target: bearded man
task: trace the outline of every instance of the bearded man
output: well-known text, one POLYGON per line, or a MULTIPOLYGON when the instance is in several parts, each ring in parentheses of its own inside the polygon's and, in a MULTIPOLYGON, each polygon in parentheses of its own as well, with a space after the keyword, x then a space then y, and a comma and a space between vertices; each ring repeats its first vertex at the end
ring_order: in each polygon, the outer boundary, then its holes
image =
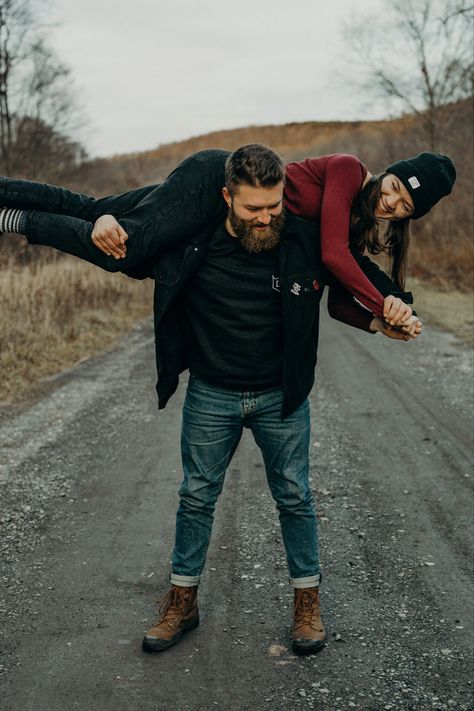
MULTIPOLYGON (((5 210, 8 229, 21 232, 20 221, 31 244, 47 244, 90 261, 108 270, 120 270, 139 278, 151 276, 155 283, 154 309, 159 408, 163 408, 178 386, 179 374, 189 367, 190 374, 183 411, 181 440, 183 471, 169 590, 163 600, 161 617, 144 635, 143 650, 158 653, 174 645, 187 632, 199 624, 197 593, 210 539, 216 502, 223 486, 225 474, 245 427, 250 429, 263 456, 269 487, 277 506, 294 599, 293 650, 300 655, 318 652, 326 643, 319 602, 320 570, 315 506, 308 480, 310 421, 308 396, 314 382, 319 324, 319 305, 324 286, 331 278, 322 265, 318 225, 283 211, 285 167, 281 158, 266 146, 254 144, 241 147, 226 158, 222 194, 214 190, 215 171, 222 181, 223 151, 202 151, 183 162, 159 188, 150 193, 150 187, 115 197, 98 200, 49 185, 5 181, 3 192, 11 207, 23 206, 32 211, 5 210), (115 206, 132 202, 117 229, 136 233, 122 262, 95 249, 94 234, 104 222, 109 225, 115 206), (159 211, 154 197, 164 191, 159 211), (145 264, 139 258, 144 251, 150 256, 145 264), (93 230, 89 221, 100 215, 93 230)), ((330 315, 352 325, 371 331, 372 314, 356 304, 348 293, 331 285, 331 293, 340 293, 342 308, 331 298, 330 315)), ((379 290, 393 295, 394 284, 363 255, 359 256, 379 290)))
POLYGON ((180 292, 179 309, 190 376, 183 411, 182 434, 183 479, 176 522, 176 537, 172 559, 171 588, 163 601, 161 618, 144 636, 143 648, 154 653, 168 648, 199 623, 197 589, 204 566, 212 528, 214 508, 224 482, 224 476, 245 427, 250 429, 263 455, 268 483, 278 509, 291 582, 295 590, 295 629, 292 648, 298 653, 314 653, 324 646, 325 634, 320 616, 318 590, 320 575, 315 507, 308 481, 310 418, 307 396, 313 382, 317 343, 318 310, 323 280, 313 224, 288 215, 286 229, 283 206, 284 164, 274 152, 264 146, 252 145, 240 148, 227 159, 223 196, 228 208, 227 219, 213 231, 201 261, 180 292))

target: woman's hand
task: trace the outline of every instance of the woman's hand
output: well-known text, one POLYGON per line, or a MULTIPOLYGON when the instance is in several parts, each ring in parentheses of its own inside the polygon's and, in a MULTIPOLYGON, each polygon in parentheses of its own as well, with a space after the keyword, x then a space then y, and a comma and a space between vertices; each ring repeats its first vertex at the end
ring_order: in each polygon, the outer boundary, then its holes
POLYGON ((91 237, 94 244, 97 247, 107 255, 112 256, 116 259, 120 259, 126 257, 126 249, 125 242, 128 238, 128 236, 116 219, 111 215, 102 215, 95 223, 91 237))
POLYGON ((412 316, 412 311, 411 307, 403 302, 400 298, 390 295, 385 297, 383 311, 384 320, 391 326, 403 326, 408 319, 412 316))

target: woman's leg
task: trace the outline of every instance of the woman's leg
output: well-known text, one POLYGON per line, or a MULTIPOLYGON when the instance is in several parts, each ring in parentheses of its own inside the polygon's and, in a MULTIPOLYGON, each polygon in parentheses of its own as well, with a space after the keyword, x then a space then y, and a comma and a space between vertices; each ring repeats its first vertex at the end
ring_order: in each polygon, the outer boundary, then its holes
POLYGON ((119 221, 129 236, 126 255, 125 259, 117 260, 102 253, 91 241, 92 223, 81 219, 39 211, 27 212, 25 233, 29 243, 50 246, 86 260, 108 271, 130 271, 153 260, 159 252, 197 234, 211 222, 224 217, 227 212, 221 192, 224 181, 224 168, 227 152, 216 150, 199 152, 186 159, 165 181, 146 196, 140 203, 124 214, 119 221))
POLYGON ((71 191, 65 188, 44 183, 0 177, 0 205, 4 207, 21 208, 28 210, 37 210, 75 217, 92 222, 104 214, 111 214, 117 217, 132 209, 151 192, 158 186, 154 185, 147 186, 116 195, 98 198, 71 191))
MULTIPOLYGON (((94 221, 102 215, 109 214, 120 217, 134 208, 161 184, 146 186, 119 194, 100 198, 96 198, 53 185, 31 181, 0 177, 0 206, 19 208, 72 216, 89 221, 94 221)), ((170 175, 168 179, 176 173, 185 173, 197 162, 211 164, 214 157, 218 158, 228 154, 222 151, 210 150, 197 153, 184 160, 170 175)))

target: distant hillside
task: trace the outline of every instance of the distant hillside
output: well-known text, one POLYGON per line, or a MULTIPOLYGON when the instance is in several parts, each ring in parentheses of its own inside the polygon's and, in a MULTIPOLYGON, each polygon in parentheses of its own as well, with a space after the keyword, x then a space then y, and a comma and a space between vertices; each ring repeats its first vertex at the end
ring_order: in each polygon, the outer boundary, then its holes
POLYGON ((220 148, 230 150, 248 143, 264 143, 280 153, 286 161, 298 160, 309 155, 316 155, 331 152, 356 152, 364 161, 373 162, 379 153, 381 144, 387 147, 385 155, 390 162, 394 157, 392 149, 413 122, 412 117, 388 121, 360 122, 309 122, 262 126, 254 126, 215 132, 160 146, 152 150, 138 153, 119 155, 84 163, 72 178, 72 183, 94 194, 102 194, 121 191, 129 187, 161 181, 183 158, 194 152, 208 148, 220 148))

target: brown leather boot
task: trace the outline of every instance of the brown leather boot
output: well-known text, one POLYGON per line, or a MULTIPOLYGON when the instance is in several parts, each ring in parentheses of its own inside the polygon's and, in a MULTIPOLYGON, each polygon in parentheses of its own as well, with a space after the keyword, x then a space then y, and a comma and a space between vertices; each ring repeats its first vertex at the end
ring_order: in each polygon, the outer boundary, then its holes
POLYGON ((142 645, 143 650, 149 652, 159 652, 167 649, 178 642, 185 633, 199 625, 199 614, 197 602, 197 586, 189 587, 183 587, 172 585, 169 591, 161 600, 159 610, 161 617, 146 633, 142 645))
POLYGON ((314 654, 320 651, 325 645, 326 637, 320 614, 319 587, 311 587, 313 588, 295 589, 294 594, 294 622, 292 648, 295 653, 301 655, 305 655, 314 654))

